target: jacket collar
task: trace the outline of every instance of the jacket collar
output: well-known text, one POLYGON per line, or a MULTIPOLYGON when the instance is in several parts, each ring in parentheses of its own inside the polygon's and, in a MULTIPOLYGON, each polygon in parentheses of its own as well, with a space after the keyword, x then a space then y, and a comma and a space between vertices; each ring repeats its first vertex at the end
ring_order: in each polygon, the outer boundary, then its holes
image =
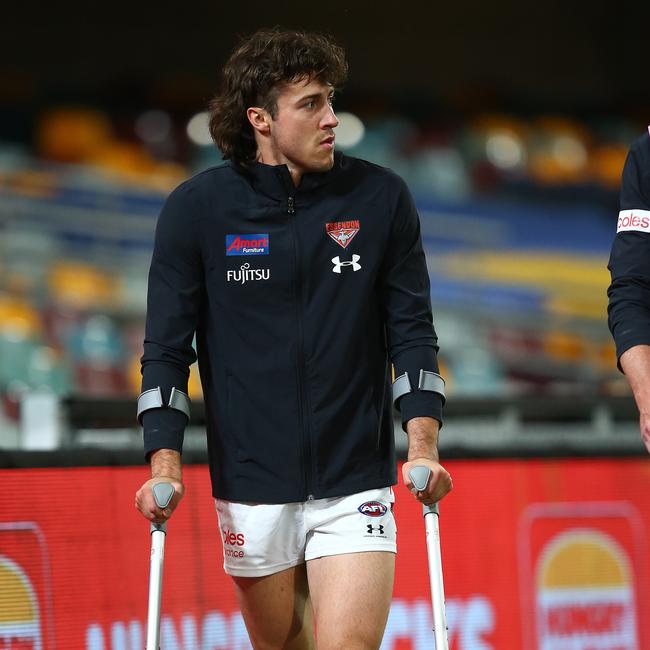
POLYGON ((339 152, 335 152, 333 168, 325 172, 309 173, 304 174, 298 187, 294 186, 289 170, 286 164, 274 166, 256 162, 251 165, 245 166, 233 164, 235 170, 247 177, 254 190, 275 199, 283 200, 292 195, 301 195, 311 192, 335 179, 345 167, 345 157, 339 152))

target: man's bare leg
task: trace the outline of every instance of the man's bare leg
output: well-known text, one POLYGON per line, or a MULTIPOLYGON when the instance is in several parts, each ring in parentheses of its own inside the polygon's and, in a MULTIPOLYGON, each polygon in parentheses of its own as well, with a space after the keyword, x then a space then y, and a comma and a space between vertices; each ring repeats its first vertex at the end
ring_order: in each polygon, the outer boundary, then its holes
POLYGON ((392 596, 395 560, 394 552, 376 551, 329 556, 307 561, 307 572, 316 626, 317 650, 377 650, 380 646, 388 616, 392 596))
POLYGON ((256 578, 233 577, 236 593, 250 639, 255 650, 312 650, 314 646, 313 621, 309 596, 305 563, 268 576, 256 578))

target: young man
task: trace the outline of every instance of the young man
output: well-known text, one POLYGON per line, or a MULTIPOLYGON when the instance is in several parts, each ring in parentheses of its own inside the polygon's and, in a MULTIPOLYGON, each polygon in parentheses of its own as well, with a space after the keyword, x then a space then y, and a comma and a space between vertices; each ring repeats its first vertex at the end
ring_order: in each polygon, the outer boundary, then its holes
POLYGON ((650 453, 650 126, 648 132, 633 144, 628 155, 623 172, 617 233, 612 246, 609 264, 612 281, 608 291, 609 301, 609 326, 615 341, 619 366, 627 376, 640 412, 640 433, 646 448, 650 453))
POLYGON ((391 485, 397 482, 391 409, 396 399, 409 440, 409 462, 404 465, 404 477, 415 463, 430 466, 433 476, 425 491, 414 493, 421 502, 439 501, 451 488, 451 477, 438 462, 437 439, 445 388, 436 361, 437 344, 431 316, 428 277, 415 207, 403 181, 388 170, 334 152, 336 118, 332 106, 334 89, 345 81, 347 66, 343 51, 323 36, 275 29, 254 34, 234 52, 224 68, 222 89, 212 104, 211 131, 228 162, 194 177, 172 192, 159 218, 150 275, 142 393, 138 406, 153 477, 136 494, 136 506, 149 520, 165 521, 183 494, 180 453, 189 410, 185 393, 189 365, 196 359, 191 345, 195 331, 206 409, 210 471, 222 535, 225 571, 232 576, 249 634, 255 649, 314 648, 313 627, 317 629, 318 649, 378 649, 390 607, 396 547, 391 485), (161 480, 173 482, 178 496, 163 513, 152 499, 151 485, 161 480), (391 399, 391 362, 396 376, 391 399))

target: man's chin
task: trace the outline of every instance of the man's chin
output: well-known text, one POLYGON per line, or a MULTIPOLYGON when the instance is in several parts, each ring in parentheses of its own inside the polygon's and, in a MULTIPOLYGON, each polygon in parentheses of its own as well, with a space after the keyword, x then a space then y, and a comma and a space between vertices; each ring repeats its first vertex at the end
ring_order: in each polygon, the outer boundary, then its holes
POLYGON ((327 158, 320 163, 313 171, 324 172, 328 171, 333 168, 334 164, 334 152, 332 151, 327 158))
POLYGON ((308 164, 302 165, 303 173, 321 173, 326 172, 332 169, 334 165, 334 156, 333 151, 327 153, 330 155, 324 156, 322 155, 311 159, 308 164))

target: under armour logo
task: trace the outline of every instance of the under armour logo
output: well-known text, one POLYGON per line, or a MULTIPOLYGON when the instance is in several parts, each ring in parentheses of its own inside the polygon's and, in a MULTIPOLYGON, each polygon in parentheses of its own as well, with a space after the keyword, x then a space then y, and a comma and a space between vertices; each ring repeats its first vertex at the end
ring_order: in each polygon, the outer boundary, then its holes
POLYGON ((362 268, 358 262, 361 256, 357 254, 352 254, 352 261, 345 261, 341 262, 339 256, 335 257, 331 260, 334 265, 333 272, 341 274, 341 267, 346 266, 352 266, 354 273, 362 268))
POLYGON ((383 525, 373 526, 372 524, 368 524, 367 526, 368 532, 368 534, 372 535, 377 530, 379 535, 383 535, 384 533, 384 527, 383 525))

